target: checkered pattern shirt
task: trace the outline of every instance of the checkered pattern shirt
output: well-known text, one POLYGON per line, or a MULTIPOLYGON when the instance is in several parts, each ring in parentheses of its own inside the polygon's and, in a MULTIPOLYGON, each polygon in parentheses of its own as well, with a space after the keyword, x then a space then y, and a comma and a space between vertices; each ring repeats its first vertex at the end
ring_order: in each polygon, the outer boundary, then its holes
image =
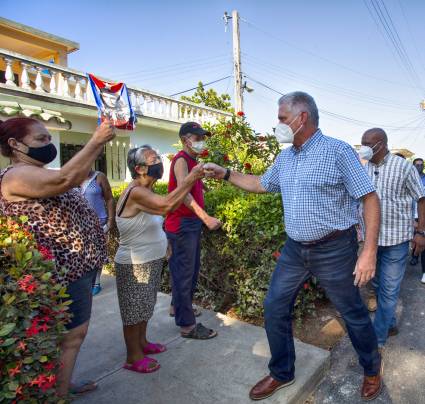
POLYGON ((425 197, 425 190, 418 172, 416 168, 409 162, 397 156, 388 153, 384 159, 380 164, 376 165, 369 161, 365 166, 366 170, 373 182, 381 201, 381 223, 378 246, 390 246, 399 244, 412 239, 413 235, 413 202, 425 197))
POLYGON ((301 148, 297 149, 293 146, 284 150, 278 155, 274 164, 261 178, 261 184, 269 192, 280 192, 282 197, 285 228, 289 237, 299 242, 307 242, 321 239, 336 230, 344 230, 359 222, 358 200, 365 195, 375 190, 356 153, 347 143, 324 135, 318 130, 301 148))

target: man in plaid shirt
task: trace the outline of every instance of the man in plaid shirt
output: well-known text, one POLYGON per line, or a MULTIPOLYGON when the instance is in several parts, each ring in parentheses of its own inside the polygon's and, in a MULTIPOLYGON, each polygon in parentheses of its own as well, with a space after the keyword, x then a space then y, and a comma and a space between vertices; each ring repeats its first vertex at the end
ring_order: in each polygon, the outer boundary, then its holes
POLYGON ((366 283, 374 276, 380 215, 379 200, 372 184, 353 149, 345 142, 323 135, 318 127, 319 115, 314 99, 306 93, 295 92, 283 96, 279 101, 278 125, 275 132, 276 138, 282 143, 291 142, 292 146, 282 151, 267 172, 261 177, 234 172, 211 163, 205 164, 204 169, 207 176, 227 180, 239 188, 256 193, 279 192, 282 197, 285 225, 288 237, 274 271, 265 302, 265 326, 272 356, 269 365, 270 374, 258 382, 250 391, 250 399, 258 400, 268 397, 277 390, 294 383, 295 357, 291 315, 296 297, 302 285, 311 275, 315 276, 344 319, 350 338, 365 372, 361 394, 364 399, 370 400, 378 396, 382 388, 381 369, 381 357, 378 351, 376 336, 366 308, 361 300, 358 287, 366 283), (361 255, 357 256, 358 247, 355 226, 359 221, 358 209, 359 201, 363 201, 366 227, 365 244, 361 255))
POLYGON ((359 152, 359 156, 369 161, 365 166, 367 173, 373 182, 381 201, 381 225, 378 242, 377 263, 376 274, 372 283, 376 292, 377 300, 377 308, 374 322, 374 326, 379 346, 384 347, 387 337, 398 334, 395 314, 400 287, 405 271, 408 258, 409 242, 413 242, 414 255, 418 255, 425 249, 425 190, 417 169, 408 161, 390 153, 387 146, 388 141, 386 133, 381 128, 374 128, 366 131, 362 138, 362 146, 359 152), (413 220, 413 201, 418 202, 418 226, 414 233, 413 220))

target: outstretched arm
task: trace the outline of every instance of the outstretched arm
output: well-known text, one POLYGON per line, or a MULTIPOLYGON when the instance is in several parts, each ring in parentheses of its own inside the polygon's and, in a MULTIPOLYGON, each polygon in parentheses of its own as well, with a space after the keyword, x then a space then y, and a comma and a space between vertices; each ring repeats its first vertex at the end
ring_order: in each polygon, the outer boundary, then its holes
MULTIPOLYGON (((260 181, 260 177, 252 175, 243 174, 235 171, 231 171, 229 176, 228 181, 237 187, 246 191, 256 193, 264 193, 268 191, 262 186, 260 181)), ((208 163, 204 165, 204 170, 207 177, 218 179, 224 179, 227 171, 226 169, 216 164, 212 163, 208 163)))

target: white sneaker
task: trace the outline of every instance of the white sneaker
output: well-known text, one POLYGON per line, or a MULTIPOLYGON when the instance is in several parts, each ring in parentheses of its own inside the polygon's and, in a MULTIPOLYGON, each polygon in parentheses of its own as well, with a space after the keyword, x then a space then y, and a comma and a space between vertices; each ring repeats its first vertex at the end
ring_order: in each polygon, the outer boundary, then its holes
POLYGON ((423 284, 425 284, 425 272, 422 277, 421 282, 423 284))

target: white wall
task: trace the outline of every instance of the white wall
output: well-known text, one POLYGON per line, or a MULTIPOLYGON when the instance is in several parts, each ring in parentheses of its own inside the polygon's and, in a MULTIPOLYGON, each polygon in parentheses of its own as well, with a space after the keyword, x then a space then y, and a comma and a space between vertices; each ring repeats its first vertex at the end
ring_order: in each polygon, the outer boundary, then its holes
POLYGON ((60 144, 61 140, 59 131, 49 130, 50 135, 51 133, 52 138, 52 142, 55 146, 57 149, 57 155, 55 159, 49 164, 45 167, 52 169, 59 169, 60 167, 60 159, 61 161, 60 154, 60 144))
POLYGON ((144 126, 138 126, 134 132, 131 132, 131 142, 133 147, 148 144, 160 154, 162 158, 164 166, 164 174, 162 180, 168 182, 169 176, 170 162, 166 154, 175 153, 176 150, 175 144, 179 143, 178 131, 174 131, 163 129, 144 126))

